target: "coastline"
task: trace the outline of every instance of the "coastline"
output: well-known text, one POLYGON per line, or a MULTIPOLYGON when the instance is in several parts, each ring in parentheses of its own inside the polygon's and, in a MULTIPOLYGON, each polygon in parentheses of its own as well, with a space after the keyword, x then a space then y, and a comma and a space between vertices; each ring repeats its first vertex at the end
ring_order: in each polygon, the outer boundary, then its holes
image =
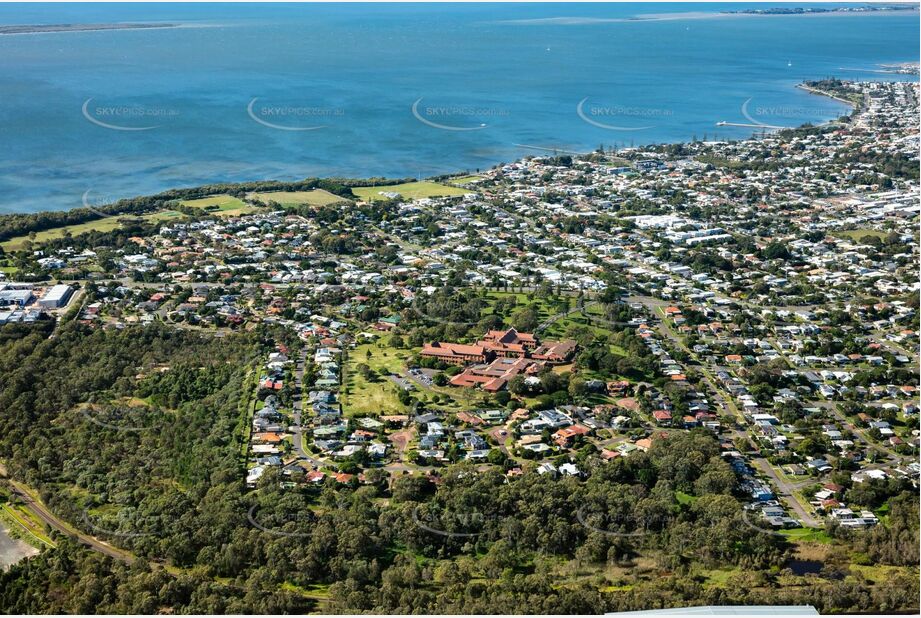
POLYGON ((693 11, 670 13, 640 13, 625 17, 594 17, 562 16, 526 19, 510 19, 487 22, 491 24, 529 26, 584 26, 629 23, 647 23, 652 22, 721 19, 794 17, 881 16, 903 15, 909 13, 918 13, 918 7, 895 10, 830 10, 815 12, 787 12, 723 11, 716 12, 702 11, 693 11))
MULTIPOLYGON (((851 107, 851 113, 857 110, 857 105, 852 101, 839 97, 833 94, 806 86, 804 82, 796 85, 796 87, 818 96, 824 96, 835 100, 851 107)), ((816 126, 824 126, 824 125, 834 121, 833 119, 816 126)))
POLYGON ((0 26, 0 36, 30 35, 64 33, 110 31, 159 29, 178 28, 182 24, 168 23, 138 23, 136 24, 65 24, 0 26))
MULTIPOLYGON (((185 187, 171 187, 159 192, 139 195, 123 199, 129 201, 155 197, 174 192, 196 191, 212 185, 238 186, 242 187, 262 183, 297 184, 309 180, 333 181, 342 180, 360 183, 354 186, 374 186, 401 182, 405 180, 398 177, 385 179, 368 177, 348 178, 328 176, 327 177, 307 178, 296 181, 282 181, 271 179, 247 179, 236 182, 220 183, 207 183, 185 187)), ((811 88, 803 82, 793 86, 814 95, 828 97, 849 106, 850 110, 847 115, 851 115, 859 109, 855 102, 840 98, 830 93, 811 88)), ((87 206, 79 207, 62 210, 26 211, 0 214, 0 220, 13 217, 32 216, 42 216, 51 213, 67 213, 83 210, 87 206)), ((580 156, 589 155, 592 151, 578 153, 574 150, 560 149, 522 144, 514 144, 520 147, 535 150, 580 156)), ((451 172, 438 175, 437 178, 447 178, 469 173, 469 170, 458 169, 451 172)), ((131 212, 127 210, 115 210, 99 216, 132 216, 131 212)), ((819 128, 838 122, 841 116, 816 124, 810 125, 814 128, 819 128)), ((783 130, 793 130, 805 127, 806 123, 793 127, 779 127, 772 129, 771 133, 783 130)), ((753 130, 752 134, 738 141, 757 140, 761 131, 753 130)), ((682 141, 647 144, 651 147, 673 144, 685 144, 690 142, 682 141)), ((437 177, 428 177, 423 180, 430 180, 437 177)), ((499 161, 492 165, 498 165, 504 162, 499 161)))

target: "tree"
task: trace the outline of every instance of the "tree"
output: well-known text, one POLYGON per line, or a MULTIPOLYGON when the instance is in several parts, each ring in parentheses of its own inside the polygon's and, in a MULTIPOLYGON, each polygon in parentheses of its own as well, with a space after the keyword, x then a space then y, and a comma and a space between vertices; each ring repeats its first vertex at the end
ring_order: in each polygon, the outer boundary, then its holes
POLYGON ((770 244, 763 250, 762 255, 766 260, 783 259, 788 259, 791 255, 785 244, 775 241, 770 244))
POLYGON ((577 401, 581 401, 585 397, 588 392, 588 389, 585 380, 577 376, 575 376, 570 379, 568 387, 568 392, 570 397, 577 401))
POLYGON ((526 393, 527 389, 524 375, 518 374, 513 377, 508 383, 507 387, 510 392, 515 395, 521 395, 526 393))
POLYGON ((538 325, 538 316, 535 310, 529 307, 525 307, 515 312, 512 317, 512 324, 519 332, 532 332, 538 325))

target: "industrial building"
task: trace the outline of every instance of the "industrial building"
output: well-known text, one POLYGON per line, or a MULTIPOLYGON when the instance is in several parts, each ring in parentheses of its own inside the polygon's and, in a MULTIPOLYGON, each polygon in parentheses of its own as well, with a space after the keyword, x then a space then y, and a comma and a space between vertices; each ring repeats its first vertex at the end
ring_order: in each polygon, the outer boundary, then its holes
POLYGON ((43 309, 53 309, 66 306, 72 296, 73 290, 69 285, 63 284, 59 284, 50 288, 38 302, 43 309))

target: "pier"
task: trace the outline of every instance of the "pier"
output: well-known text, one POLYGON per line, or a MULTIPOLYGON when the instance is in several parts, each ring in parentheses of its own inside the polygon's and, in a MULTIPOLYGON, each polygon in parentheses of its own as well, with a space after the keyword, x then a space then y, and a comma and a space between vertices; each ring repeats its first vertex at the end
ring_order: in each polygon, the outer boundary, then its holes
POLYGON ((769 125, 764 124, 746 123, 739 123, 724 121, 720 121, 716 123, 716 126, 726 126, 737 127, 754 128, 769 129, 780 130, 787 129, 788 127, 769 125))

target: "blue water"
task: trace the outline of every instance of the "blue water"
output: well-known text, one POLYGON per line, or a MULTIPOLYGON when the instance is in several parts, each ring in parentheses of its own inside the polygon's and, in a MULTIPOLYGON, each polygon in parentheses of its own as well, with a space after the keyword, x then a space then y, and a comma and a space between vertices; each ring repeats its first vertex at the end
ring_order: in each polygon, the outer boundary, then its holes
POLYGON ((879 63, 918 61, 919 13, 807 16, 725 17, 718 12, 749 5, 664 4, 416 5, 0 5, 1 24, 136 22, 180 23, 178 28, 0 36, 0 213, 78 207, 86 194, 90 203, 210 182, 331 176, 422 176, 487 167, 541 151, 531 146, 582 151, 604 146, 683 141, 695 137, 742 138, 753 134, 752 128, 716 127, 716 121, 747 122, 741 106, 758 122, 786 126, 825 121, 847 110, 842 104, 795 89, 800 80, 825 77, 893 79, 875 72, 879 63))

